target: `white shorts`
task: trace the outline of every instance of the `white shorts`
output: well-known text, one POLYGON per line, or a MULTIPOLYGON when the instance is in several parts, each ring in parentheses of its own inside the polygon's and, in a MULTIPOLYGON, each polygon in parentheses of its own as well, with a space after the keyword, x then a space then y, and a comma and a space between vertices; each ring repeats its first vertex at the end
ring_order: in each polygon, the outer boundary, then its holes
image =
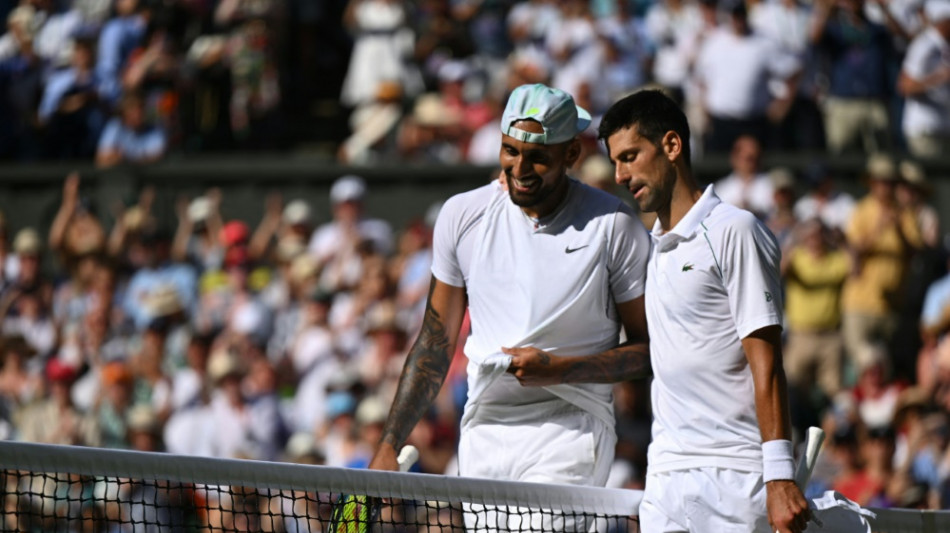
POLYGON ((648 474, 643 498, 639 511, 641 531, 649 533, 771 533, 766 510, 766 488, 761 473, 753 473, 713 467, 689 469, 648 474))
MULTIPOLYGON (((541 483, 604 486, 613 463, 616 441, 615 431, 601 420, 572 405, 562 406, 549 412, 544 409, 523 408, 532 415, 533 422, 522 420, 509 423, 487 422, 483 418, 486 414, 490 420, 497 420, 500 413, 480 406, 479 416, 461 431, 458 456, 460 476, 541 483)), ((542 526, 546 530, 569 531, 594 531, 596 526, 591 522, 571 517, 557 517, 521 509, 516 514, 480 505, 466 508, 465 519, 468 530, 489 531, 519 531, 531 524, 532 530, 542 526)))

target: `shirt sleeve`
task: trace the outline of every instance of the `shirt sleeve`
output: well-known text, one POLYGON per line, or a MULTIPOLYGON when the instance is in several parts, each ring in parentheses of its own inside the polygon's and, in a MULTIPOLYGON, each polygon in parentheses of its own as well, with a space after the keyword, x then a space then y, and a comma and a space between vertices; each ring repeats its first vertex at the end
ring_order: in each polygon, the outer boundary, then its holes
POLYGON ((902 65, 903 72, 912 79, 919 80, 923 79, 929 74, 926 63, 929 48, 925 33, 913 40, 908 49, 902 65))
POLYGON ((119 124, 118 119, 114 119, 108 123, 100 137, 98 148, 99 151, 114 150, 118 148, 118 139, 120 127, 119 124))
POLYGON ((465 287, 464 276, 459 263, 457 253, 457 247, 459 239, 460 223, 458 215, 461 211, 456 204, 456 199, 452 198, 445 203, 440 211, 433 230, 433 251, 432 274, 440 281, 456 287, 465 287))
POLYGON ((651 250, 651 240, 645 228, 637 216, 625 204, 621 204, 614 219, 613 237, 609 247, 609 283, 614 300, 619 303, 625 302, 636 299, 644 294, 646 269, 651 250))
POLYGON ((723 261, 722 270, 723 280, 738 335, 741 340, 762 327, 782 324, 782 290, 779 272, 780 250, 776 240, 769 230, 750 213, 744 211, 727 233, 723 242, 723 261))

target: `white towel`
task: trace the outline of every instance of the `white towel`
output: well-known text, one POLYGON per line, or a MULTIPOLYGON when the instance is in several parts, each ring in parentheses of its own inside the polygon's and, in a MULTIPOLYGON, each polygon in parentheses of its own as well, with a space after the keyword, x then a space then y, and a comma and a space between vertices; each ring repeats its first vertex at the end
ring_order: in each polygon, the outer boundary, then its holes
POLYGON ((809 533, 816 532, 855 533, 871 533, 871 527, 867 519, 876 517, 875 513, 862 507, 835 491, 826 491, 821 497, 810 500, 809 505, 812 511, 813 520, 809 522, 805 531, 809 533))

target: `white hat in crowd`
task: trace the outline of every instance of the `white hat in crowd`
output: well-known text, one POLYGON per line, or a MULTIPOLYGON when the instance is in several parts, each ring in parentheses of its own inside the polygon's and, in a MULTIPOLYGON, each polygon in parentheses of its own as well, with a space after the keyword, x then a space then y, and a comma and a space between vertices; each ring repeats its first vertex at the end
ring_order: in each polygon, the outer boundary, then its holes
POLYGON ((312 211, 310 205, 305 201, 301 199, 295 199, 287 204, 283 211, 282 217, 285 223, 289 225, 309 224, 311 221, 312 211))
POLYGON ((336 204, 349 201, 361 201, 365 195, 366 191, 366 186, 365 182, 361 177, 353 175, 346 175, 336 180, 330 190, 330 195, 331 203, 336 204))
POLYGON ((188 207, 187 212, 188 219, 193 223, 205 222, 211 214, 212 208, 210 199, 204 196, 199 196, 191 201, 188 207))

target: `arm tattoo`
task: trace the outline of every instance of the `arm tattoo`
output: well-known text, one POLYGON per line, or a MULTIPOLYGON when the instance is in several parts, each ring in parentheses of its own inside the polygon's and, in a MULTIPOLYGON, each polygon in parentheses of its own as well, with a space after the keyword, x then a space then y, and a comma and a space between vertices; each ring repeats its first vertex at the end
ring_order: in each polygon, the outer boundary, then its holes
POLYGON ((451 361, 450 344, 442 317, 431 305, 431 298, 436 284, 433 277, 429 292, 429 302, 426 308, 420 333, 409 353, 399 383, 391 411, 383 432, 382 440, 397 449, 402 446, 411 431, 428 409, 439 391, 445 379, 451 361))
POLYGON ((612 383, 649 377, 652 372, 648 344, 640 342, 628 342, 606 352, 594 356, 582 357, 568 368, 563 377, 563 383, 612 383))

